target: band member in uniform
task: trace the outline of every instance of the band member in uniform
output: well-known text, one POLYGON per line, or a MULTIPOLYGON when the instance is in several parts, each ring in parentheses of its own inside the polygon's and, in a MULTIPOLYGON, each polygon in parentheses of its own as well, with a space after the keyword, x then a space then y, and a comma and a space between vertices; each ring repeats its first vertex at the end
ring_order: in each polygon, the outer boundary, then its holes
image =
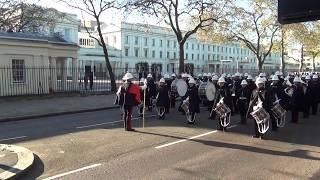
POLYGON ((311 103, 312 115, 317 115, 319 99, 320 95, 319 94, 320 88, 320 84, 318 80, 318 76, 319 75, 315 74, 312 76, 312 80, 310 84, 311 85, 310 88, 312 96, 313 97, 311 103))
POLYGON ((176 78, 176 74, 173 73, 171 76, 171 85, 167 87, 170 88, 170 106, 171 108, 175 108, 175 104, 176 100, 177 92, 172 90, 171 87, 172 83, 175 82, 176 78))
POLYGON ((167 113, 170 105, 169 96, 169 90, 165 83, 165 79, 163 78, 161 78, 159 82, 159 84, 158 93, 156 98, 157 100, 156 105, 158 109, 159 120, 160 119, 164 119, 166 111, 167 113))
POLYGON ((292 118, 291 122, 294 123, 298 123, 299 119, 299 112, 303 112, 304 110, 304 92, 301 79, 297 76, 296 76, 293 81, 294 83, 293 88, 293 93, 292 95, 290 105, 291 103, 292 118))
POLYGON ((117 93, 117 104, 123 106, 124 113, 123 114, 124 126, 126 131, 135 131, 132 127, 131 119, 132 117, 133 107, 138 105, 141 104, 140 90, 138 85, 137 85, 131 82, 134 78, 132 74, 130 73, 126 73, 123 78, 124 83, 119 89, 117 93))
POLYGON ((236 72, 238 73, 235 73, 233 80, 232 89, 233 90, 232 94, 232 98, 234 113, 238 113, 238 107, 236 106, 237 100, 238 100, 240 95, 239 93, 241 88, 241 84, 240 73, 236 72))
POLYGON ((186 97, 189 98, 189 110, 191 117, 188 121, 188 124, 195 124, 195 117, 196 113, 200 113, 200 99, 198 93, 198 89, 195 84, 196 84, 195 80, 192 78, 190 78, 189 83, 189 87, 186 94, 186 97))
POLYGON ((157 98, 156 97, 157 92, 156 85, 153 79, 152 74, 148 74, 147 79, 147 85, 148 91, 147 89, 148 94, 148 98, 145 99, 148 99, 148 103, 146 100, 146 106, 148 107, 148 111, 152 111, 152 108, 154 104, 153 103, 153 99, 157 98))
POLYGON ((241 120, 241 124, 246 124, 247 122, 246 114, 248 109, 250 97, 251 97, 251 92, 248 86, 248 84, 246 80, 242 80, 241 85, 242 86, 238 93, 239 95, 239 99, 238 99, 236 104, 237 104, 238 109, 240 113, 241 120))
MULTIPOLYGON (((224 103, 230 108, 232 104, 232 100, 230 90, 225 85, 226 82, 224 78, 222 77, 220 77, 218 81, 218 85, 216 99, 215 97, 214 106, 213 105, 214 109, 223 97, 223 99, 224 103)), ((221 131, 226 131, 226 127, 224 127, 221 125, 220 118, 215 115, 212 116, 216 116, 217 120, 217 129, 221 131)), ((214 113, 216 112, 212 111, 210 112, 214 113)))
MULTIPOLYGON (((247 114, 247 118, 253 119, 250 113, 253 112, 253 107, 256 106, 260 103, 260 100, 262 103, 262 107, 270 114, 271 114, 271 110, 273 103, 275 100, 275 99, 270 92, 267 91, 265 87, 265 81, 260 77, 259 76, 256 80, 256 84, 257 88, 253 91, 251 97, 247 114)), ((252 137, 257 138, 262 138, 263 134, 260 133, 258 129, 259 129, 258 125, 256 120, 254 120, 254 126, 255 136, 252 137)))
POLYGON ((306 90, 305 95, 304 112, 304 118, 309 118, 310 114, 310 110, 312 99, 313 99, 312 95, 311 86, 313 86, 309 84, 311 84, 311 78, 308 74, 305 78, 306 83, 305 86, 306 90))

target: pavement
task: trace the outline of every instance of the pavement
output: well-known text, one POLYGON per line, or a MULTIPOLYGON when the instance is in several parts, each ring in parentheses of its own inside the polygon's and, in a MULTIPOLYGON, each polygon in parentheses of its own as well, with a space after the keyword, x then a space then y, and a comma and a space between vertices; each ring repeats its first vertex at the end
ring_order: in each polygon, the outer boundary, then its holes
POLYGON ((11 179, 16 178, 23 174, 25 171, 31 167, 34 161, 34 157, 32 152, 28 149, 20 146, 10 145, 4 144, 0 144, 0 162, 1 160, 0 167, 0 179, 11 179))
POLYGON ((0 100, 0 122, 20 120, 35 118, 53 116, 66 114, 70 114, 83 112, 87 112, 117 108, 114 104, 115 95, 98 95, 94 96, 88 96, 84 97, 82 96, 60 97, 29 98, 26 97, 10 98, 0 100))

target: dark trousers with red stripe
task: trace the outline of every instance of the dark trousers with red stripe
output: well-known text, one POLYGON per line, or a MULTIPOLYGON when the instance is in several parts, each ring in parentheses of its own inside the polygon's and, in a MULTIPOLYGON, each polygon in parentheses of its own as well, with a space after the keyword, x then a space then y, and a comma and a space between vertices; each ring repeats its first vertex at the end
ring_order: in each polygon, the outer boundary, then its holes
POLYGON ((133 107, 129 107, 131 108, 125 108, 124 111, 124 126, 125 130, 129 130, 132 129, 132 121, 131 123, 132 119, 132 115, 133 107))

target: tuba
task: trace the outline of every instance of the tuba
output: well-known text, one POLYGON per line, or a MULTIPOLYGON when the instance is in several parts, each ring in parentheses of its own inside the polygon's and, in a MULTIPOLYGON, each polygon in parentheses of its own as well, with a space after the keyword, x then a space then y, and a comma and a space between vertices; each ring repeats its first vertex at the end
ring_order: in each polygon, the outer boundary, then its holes
POLYGON ((253 107, 253 109, 254 111, 250 113, 251 115, 255 120, 258 126, 258 129, 259 133, 264 134, 268 131, 269 127, 269 123, 270 117, 269 113, 262 107, 262 100, 261 102, 259 98, 259 101, 257 105, 253 107))
POLYGON ((225 98, 222 98, 217 104, 215 109, 213 109, 219 117, 219 119, 221 126, 226 127, 230 124, 231 120, 231 109, 225 104, 223 100, 225 98))

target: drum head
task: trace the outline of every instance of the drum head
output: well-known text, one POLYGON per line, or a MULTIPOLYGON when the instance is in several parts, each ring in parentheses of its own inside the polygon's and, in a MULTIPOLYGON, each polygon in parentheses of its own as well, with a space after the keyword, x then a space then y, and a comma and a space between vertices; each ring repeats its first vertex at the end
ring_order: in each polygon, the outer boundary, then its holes
POLYGON ((207 101, 213 101, 215 99, 216 89, 214 84, 210 82, 211 83, 208 83, 205 90, 207 99, 209 100, 207 101))
POLYGON ((176 82, 177 91, 179 95, 179 96, 183 97, 181 96, 185 96, 186 93, 188 88, 187 84, 184 80, 180 79, 176 82))

